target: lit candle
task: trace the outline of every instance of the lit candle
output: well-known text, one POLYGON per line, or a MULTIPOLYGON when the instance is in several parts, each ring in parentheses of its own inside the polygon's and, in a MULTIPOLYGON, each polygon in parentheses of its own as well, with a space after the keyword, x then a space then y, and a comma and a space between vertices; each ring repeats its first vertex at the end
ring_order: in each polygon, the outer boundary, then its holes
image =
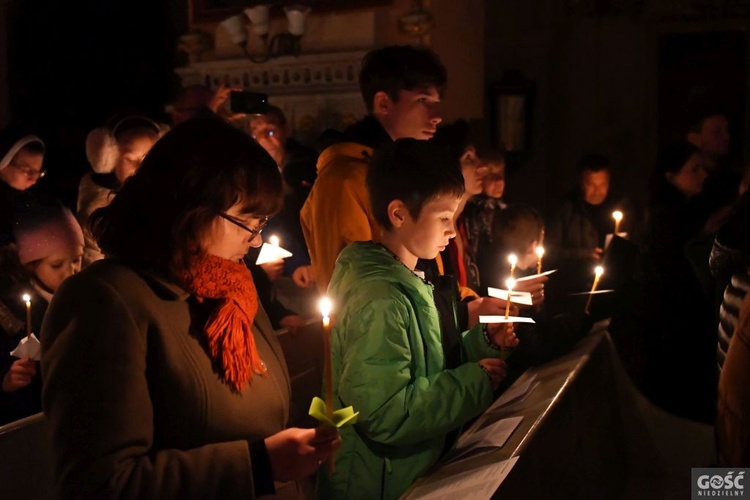
POLYGON ((536 247, 536 253, 538 258, 537 261, 537 274, 541 274, 542 272, 542 261, 545 251, 544 247, 540 245, 536 247))
POLYGON ((271 237, 270 235, 269 241, 271 245, 278 247, 280 246, 280 240, 278 236, 274 235, 272 235, 271 237))
POLYGON ((617 210, 612 213, 612 216, 615 221, 614 232, 615 235, 617 235, 619 231, 619 229, 620 223, 623 217, 623 213, 621 211, 617 210))
MULTIPOLYGON (((331 329, 331 322, 330 315, 332 307, 332 303, 328 297, 323 297, 319 302, 319 308, 322 316, 322 320, 324 344, 324 366, 325 388, 325 396, 326 416, 331 420, 333 415, 333 393, 331 353, 330 341, 331 329)), ((334 459, 332 455, 328 461, 329 472, 334 473, 334 459)))
POLYGON ((26 305, 26 322, 27 338, 30 338, 32 332, 31 329, 31 297, 27 294, 23 294, 22 298, 26 305))
POLYGON ((331 323, 330 319, 331 303, 330 298, 324 297, 319 301, 319 306, 322 317, 323 332, 324 340, 324 358, 325 380, 325 399, 327 415, 330 418, 333 412, 332 374, 330 345, 331 323))
POLYGON ((508 294, 506 304, 505 319, 508 319, 510 310, 512 289, 515 285, 515 280, 512 278, 508 278, 506 281, 507 291, 508 289, 508 294))
POLYGON ((517 262, 517 256, 514 254, 509 254, 508 259, 508 261, 511 267, 510 270, 510 278, 513 278, 517 262))
POLYGON ((593 295, 593 292, 595 292, 599 281, 605 269, 601 266, 597 266, 595 269, 595 277, 593 283, 592 288, 587 301, 585 309, 585 313, 589 315, 589 309, 593 295))

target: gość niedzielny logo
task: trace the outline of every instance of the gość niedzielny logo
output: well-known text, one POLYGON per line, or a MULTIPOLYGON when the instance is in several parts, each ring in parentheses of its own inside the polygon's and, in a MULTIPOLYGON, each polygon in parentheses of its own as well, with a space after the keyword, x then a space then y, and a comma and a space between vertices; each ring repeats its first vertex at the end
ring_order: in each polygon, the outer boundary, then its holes
POLYGON ((696 481, 697 490, 693 490, 694 496, 700 497, 713 498, 725 498, 729 497, 740 498, 744 498, 744 492, 745 470, 729 469, 701 469, 696 481))

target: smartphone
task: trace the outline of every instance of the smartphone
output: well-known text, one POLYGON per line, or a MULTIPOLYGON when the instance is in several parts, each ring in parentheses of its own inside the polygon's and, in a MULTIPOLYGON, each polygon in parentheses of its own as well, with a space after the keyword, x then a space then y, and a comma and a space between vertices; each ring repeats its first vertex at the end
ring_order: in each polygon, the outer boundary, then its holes
POLYGON ((268 97, 266 94, 249 91, 232 91, 230 95, 230 111, 233 113, 256 114, 266 114, 268 111, 268 97))

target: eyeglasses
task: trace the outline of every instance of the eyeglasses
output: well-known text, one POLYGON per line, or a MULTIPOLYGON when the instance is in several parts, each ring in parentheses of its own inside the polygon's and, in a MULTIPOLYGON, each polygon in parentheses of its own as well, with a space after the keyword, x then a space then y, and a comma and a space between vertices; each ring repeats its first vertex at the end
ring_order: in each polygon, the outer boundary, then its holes
POLYGON ((40 179, 46 175, 46 170, 36 170, 30 167, 21 166, 11 162, 8 166, 12 167, 19 171, 29 179, 40 179))
POLYGON ((243 223, 235 218, 225 213, 221 212, 217 212, 218 216, 237 226, 250 233, 253 238, 261 234, 263 230, 270 220, 272 218, 269 216, 263 216, 259 217, 260 222, 256 228, 252 229, 248 227, 243 223))

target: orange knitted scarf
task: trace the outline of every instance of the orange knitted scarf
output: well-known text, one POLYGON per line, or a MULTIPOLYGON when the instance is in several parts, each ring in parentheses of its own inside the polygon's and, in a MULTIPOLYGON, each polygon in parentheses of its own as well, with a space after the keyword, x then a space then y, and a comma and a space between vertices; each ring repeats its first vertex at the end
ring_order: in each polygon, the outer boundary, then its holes
POLYGON ((258 354, 252 329, 253 322, 258 308, 258 298, 250 270, 242 263, 234 262, 211 255, 205 255, 197 258, 190 273, 182 276, 188 290, 201 302, 205 299, 217 299, 218 303, 205 324, 204 329, 208 342, 209 352, 212 357, 221 367, 223 371, 222 378, 236 391, 240 393, 247 383, 252 383, 253 372, 265 376, 266 370, 258 354))

